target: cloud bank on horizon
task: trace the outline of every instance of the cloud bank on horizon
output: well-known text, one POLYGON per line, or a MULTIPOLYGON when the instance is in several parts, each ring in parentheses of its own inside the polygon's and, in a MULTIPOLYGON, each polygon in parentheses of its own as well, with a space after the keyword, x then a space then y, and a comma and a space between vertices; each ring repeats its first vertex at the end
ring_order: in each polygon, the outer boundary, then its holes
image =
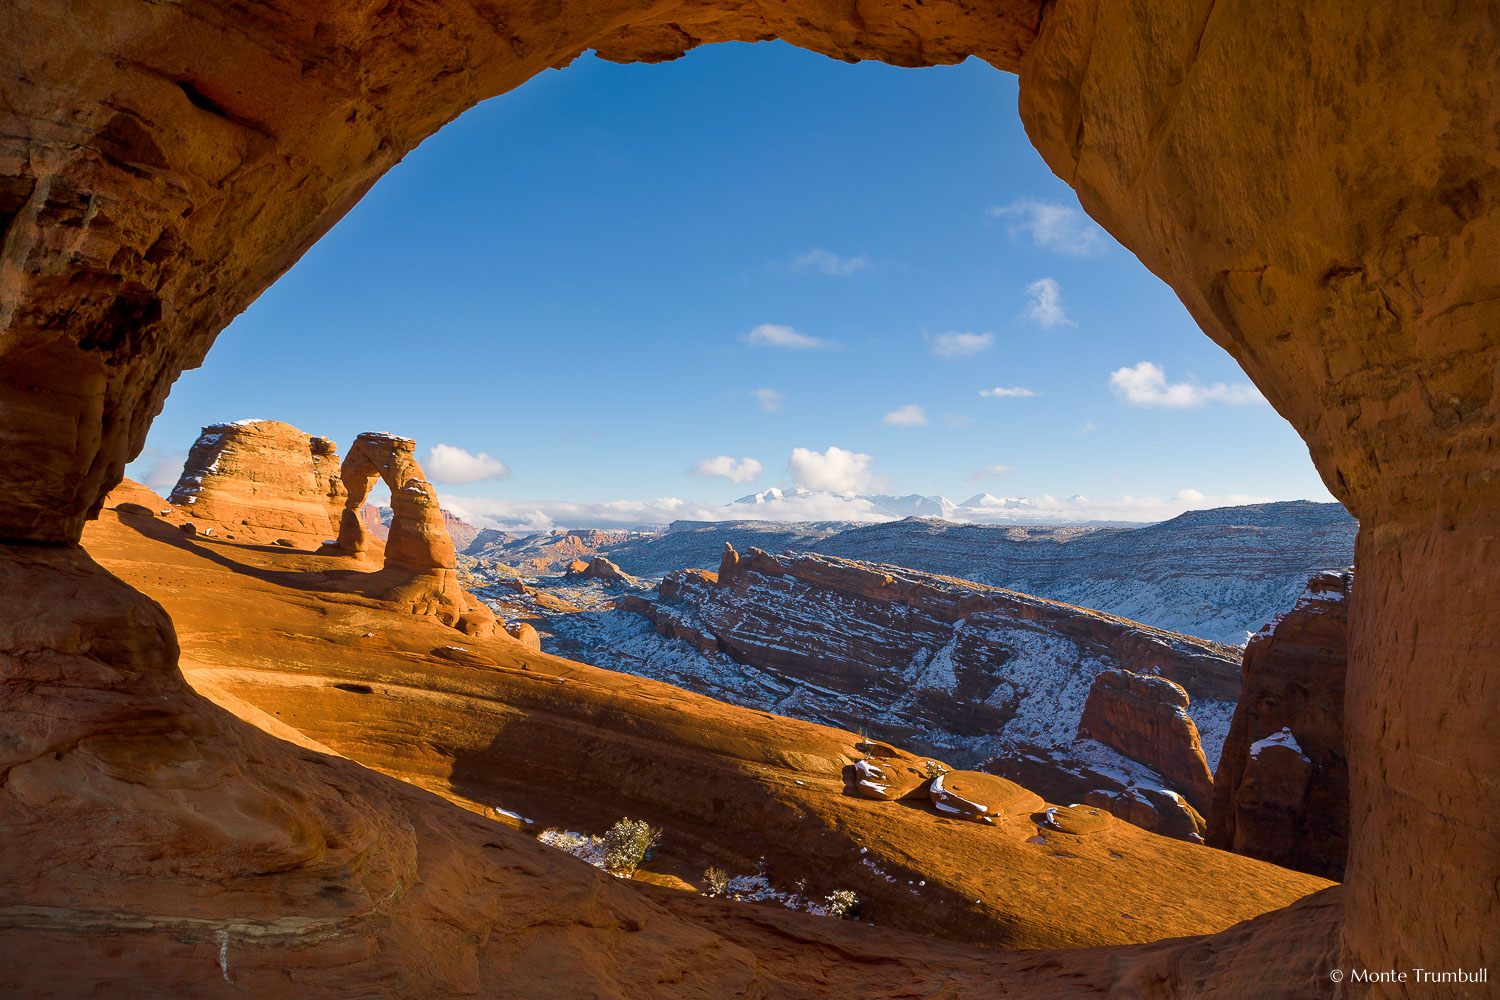
MULTIPOLYGON (((996 497, 983 492, 957 505, 943 497, 926 497, 915 494, 903 497, 795 488, 785 491, 773 488, 724 504, 710 504, 668 497, 647 501, 624 500, 596 503, 464 497, 441 493, 441 505, 470 524, 521 534, 561 529, 659 529, 674 521, 710 521, 754 520, 790 522, 835 521, 874 523, 904 519, 914 510, 960 523, 997 524, 1146 523, 1167 520, 1187 511, 1268 502, 1272 498, 1235 494, 1212 497, 1189 487, 1170 497, 1061 498, 1046 494, 1033 497, 996 497)), ((997 474, 1000 467, 991 467, 985 474, 997 474)))

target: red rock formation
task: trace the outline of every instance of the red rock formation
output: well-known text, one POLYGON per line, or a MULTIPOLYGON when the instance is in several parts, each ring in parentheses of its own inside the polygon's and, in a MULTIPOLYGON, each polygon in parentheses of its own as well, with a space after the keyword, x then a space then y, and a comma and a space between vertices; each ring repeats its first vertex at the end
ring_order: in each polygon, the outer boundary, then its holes
POLYGON ((361 511, 378 478, 390 488, 392 517, 384 548, 384 599, 406 606, 414 613, 432 615, 470 635, 491 635, 497 626, 493 612, 464 589, 459 578, 456 553, 433 487, 427 482, 415 457, 415 441, 386 433, 368 432, 359 435, 344 459, 340 476, 347 490, 337 541, 323 551, 359 556, 370 547, 370 534, 361 511))
MULTIPOLYGON (((1352 829, 1343 938, 1350 964, 1454 969, 1493 956, 1490 932, 1500 915, 1500 749, 1492 739, 1500 526, 1500 401, 1493 375, 1500 360, 1500 170, 1493 164, 1495 109, 1500 103, 1500 27, 1491 6, 1476 4, 1173 5, 1092 0, 836 4, 695 2, 472 6, 446 3, 327 7, 294 0, 269 8, 122 1, 60 12, 55 3, 17 0, 0 7, 0 37, 8 40, 0 201, 5 279, 0 291, 0 540, 28 545, 71 546, 135 454, 178 373, 201 362, 218 333, 417 143, 464 109, 593 48, 612 60, 664 60, 705 42, 775 38, 840 57, 925 66, 976 57, 1020 74, 1020 113, 1029 137, 1094 218, 1168 284, 1304 438, 1325 482, 1361 523, 1345 698, 1352 829)), ((1177 974, 1139 980, 1156 991, 1200 973, 1263 982, 1260 946, 1249 929, 1237 938, 1245 966, 1207 946, 1177 974)), ((55 718, 108 684, 95 681, 56 694, 55 718)), ((48 636, 93 636, 108 627, 75 623, 48 636)), ((1294 911, 1297 922, 1322 920, 1312 907, 1294 911)), ((202 722, 207 710, 189 703, 182 716, 202 722)), ((387 954, 414 943, 394 933, 387 954)), ((151 935, 155 949, 182 936, 151 935)))
POLYGON ((1208 809, 1213 799, 1213 777, 1206 763, 1197 728, 1188 713, 1190 699, 1183 687, 1164 678, 1118 669, 1102 671, 1095 677, 1078 726, 1078 739, 1093 739, 1155 770, 1168 781, 1171 789, 1183 795, 1200 813, 1208 809))
POLYGON ((1246 647, 1243 664, 1243 687, 1216 775, 1209 842, 1215 846, 1335 880, 1343 876, 1349 840, 1349 780, 1345 752, 1344 715, 1349 597, 1354 578, 1347 572, 1323 572, 1313 577, 1295 606, 1259 632, 1246 647))
POLYGON ((615 563, 603 556, 596 556, 591 561, 575 560, 570 563, 566 575, 570 579, 596 579, 608 583, 626 585, 634 585, 639 582, 633 577, 623 573, 615 563))
POLYGON ((168 499, 193 518, 218 525, 221 531, 233 531, 239 540, 267 543, 286 536, 302 547, 315 547, 334 535, 345 493, 339 474, 337 447, 327 438, 311 436, 287 424, 270 420, 248 420, 207 426, 191 448, 181 476, 168 499))
POLYGON ((533 626, 524 622, 507 624, 506 632, 529 649, 541 651, 541 640, 539 634, 533 626))
POLYGON ((874 725, 884 738, 906 742, 940 732, 960 743, 990 740, 1062 746, 1071 742, 1094 674, 1110 668, 1159 669, 1221 707, 1227 720, 1237 650, 1096 613, 1011 592, 905 570, 805 554, 773 557, 755 548, 743 556, 727 548, 718 574, 682 570, 661 580, 658 602, 627 599, 619 606, 650 618, 659 634, 685 639, 702 652, 718 652, 766 674, 768 683, 797 693, 800 709, 854 726, 874 725))
POLYGON ((938 812, 990 825, 1016 818, 1027 818, 1043 809, 1045 804, 1040 796, 1006 779, 981 772, 951 771, 933 777, 928 789, 931 802, 938 812))

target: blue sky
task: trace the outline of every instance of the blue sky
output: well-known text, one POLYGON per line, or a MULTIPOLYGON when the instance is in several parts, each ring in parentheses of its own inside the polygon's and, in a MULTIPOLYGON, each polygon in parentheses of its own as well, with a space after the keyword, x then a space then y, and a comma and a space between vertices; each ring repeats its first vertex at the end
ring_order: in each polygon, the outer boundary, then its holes
POLYGON ((251 417, 277 418, 347 445, 360 430, 391 430, 446 449, 428 468, 442 490, 500 511, 519 501, 646 501, 667 497, 716 505, 765 487, 802 485, 967 497, 980 491, 1015 497, 1163 498, 1162 511, 1231 498, 1329 499, 1294 431, 1252 391, 1235 363, 1198 330, 1169 289, 1078 212, 1076 198, 1031 149, 1016 114, 1016 79, 980 63, 920 70, 845 64, 775 44, 710 46, 664 66, 618 66, 587 57, 468 112, 417 149, 224 333, 203 368, 180 379, 131 474, 168 481, 202 424, 251 417), (1032 393, 981 396, 996 387, 1032 393))

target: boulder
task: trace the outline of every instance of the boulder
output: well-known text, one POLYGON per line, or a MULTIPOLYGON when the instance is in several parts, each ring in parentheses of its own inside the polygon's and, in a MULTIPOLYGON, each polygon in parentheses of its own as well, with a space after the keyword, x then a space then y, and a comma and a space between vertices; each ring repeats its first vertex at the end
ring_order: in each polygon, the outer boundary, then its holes
POLYGON ((505 631, 524 646, 536 651, 541 651, 541 640, 539 634, 533 626, 524 622, 506 624, 505 631))
POLYGON ((978 771, 949 771, 934 778, 929 787, 929 796, 933 807, 943 814, 988 824, 1011 817, 1032 814, 1043 808, 1044 803, 1040 796, 1007 779, 978 771))
POLYGON ((927 782, 928 776, 916 767, 914 761, 893 756, 887 759, 877 757, 857 760, 852 766, 850 786, 854 794, 860 797, 885 801, 906 798, 921 789, 927 782))

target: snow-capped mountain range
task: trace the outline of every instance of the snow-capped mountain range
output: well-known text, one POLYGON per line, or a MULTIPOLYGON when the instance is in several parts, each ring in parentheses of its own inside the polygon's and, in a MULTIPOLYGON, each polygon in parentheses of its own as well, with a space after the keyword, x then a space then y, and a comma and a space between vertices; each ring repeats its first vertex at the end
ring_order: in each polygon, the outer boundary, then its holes
POLYGON ((675 521, 740 521, 881 523, 914 516, 968 524, 1023 524, 1138 525, 1166 520, 1187 511, 1260 502, 1265 499, 1238 495, 1211 497, 1189 489, 1168 498, 1127 497, 1098 500, 1078 495, 1062 498, 1046 494, 1033 497, 999 497, 981 492, 958 504, 943 496, 840 493, 808 489, 772 487, 720 505, 670 498, 645 501, 574 502, 465 497, 443 494, 442 505, 470 524, 519 534, 557 529, 660 529, 675 521))

